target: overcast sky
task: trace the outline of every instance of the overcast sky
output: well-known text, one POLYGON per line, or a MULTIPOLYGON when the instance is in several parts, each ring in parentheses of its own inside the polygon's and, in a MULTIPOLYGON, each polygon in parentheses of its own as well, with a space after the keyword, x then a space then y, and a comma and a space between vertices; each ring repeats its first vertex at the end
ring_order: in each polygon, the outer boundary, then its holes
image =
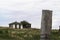
POLYGON ((59 28, 60 22, 60 0, 0 0, 0 26, 8 26, 9 23, 16 21, 21 22, 19 21, 26 20, 31 23, 33 28, 40 28, 41 24, 41 17, 42 11, 43 9, 52 10, 53 12, 53 18, 52 22, 53 20, 52 24, 52 28, 57 29, 59 28))

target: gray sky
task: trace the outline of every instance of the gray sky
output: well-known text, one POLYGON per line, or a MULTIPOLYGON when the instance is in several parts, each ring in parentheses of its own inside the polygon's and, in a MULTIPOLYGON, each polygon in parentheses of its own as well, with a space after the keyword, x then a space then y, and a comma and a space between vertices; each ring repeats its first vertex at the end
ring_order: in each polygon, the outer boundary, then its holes
POLYGON ((52 10, 53 12, 53 19, 52 28, 57 29, 59 28, 60 22, 60 0, 0 0, 0 25, 3 26, 8 26, 9 23, 16 21, 21 22, 19 21, 26 20, 31 23, 33 28, 40 28, 41 24, 41 18, 42 10, 45 9, 52 10))

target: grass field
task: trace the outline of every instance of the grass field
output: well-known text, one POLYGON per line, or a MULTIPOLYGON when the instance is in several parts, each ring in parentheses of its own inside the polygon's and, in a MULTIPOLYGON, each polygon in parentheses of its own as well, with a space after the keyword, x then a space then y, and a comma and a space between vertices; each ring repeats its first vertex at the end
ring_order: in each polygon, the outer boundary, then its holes
MULTIPOLYGON (((14 29, 4 28, 0 28, 0 40, 40 40, 40 30, 38 29, 14 29)), ((51 40, 60 40, 60 35, 58 31, 59 30, 52 30, 51 35, 50 36, 51 40)))

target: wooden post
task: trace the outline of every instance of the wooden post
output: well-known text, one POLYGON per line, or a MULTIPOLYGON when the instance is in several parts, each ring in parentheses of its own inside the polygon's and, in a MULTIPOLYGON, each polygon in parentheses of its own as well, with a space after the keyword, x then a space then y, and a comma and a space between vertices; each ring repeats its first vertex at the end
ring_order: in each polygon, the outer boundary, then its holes
POLYGON ((50 40, 49 36, 51 31, 52 23, 52 11, 50 10, 42 10, 42 14, 41 27, 41 39, 39 40, 50 40))

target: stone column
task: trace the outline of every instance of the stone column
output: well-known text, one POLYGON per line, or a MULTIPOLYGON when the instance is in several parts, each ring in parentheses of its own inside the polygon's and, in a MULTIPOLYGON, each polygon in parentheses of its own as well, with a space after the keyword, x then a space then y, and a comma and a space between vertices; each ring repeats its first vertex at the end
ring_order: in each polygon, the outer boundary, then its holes
POLYGON ((49 36, 51 31, 52 23, 52 11, 50 10, 42 10, 42 14, 41 27, 41 39, 39 40, 50 40, 49 36))
POLYGON ((15 29, 17 29, 17 24, 15 24, 15 29))
POLYGON ((19 29, 21 29, 21 24, 19 24, 19 29))

